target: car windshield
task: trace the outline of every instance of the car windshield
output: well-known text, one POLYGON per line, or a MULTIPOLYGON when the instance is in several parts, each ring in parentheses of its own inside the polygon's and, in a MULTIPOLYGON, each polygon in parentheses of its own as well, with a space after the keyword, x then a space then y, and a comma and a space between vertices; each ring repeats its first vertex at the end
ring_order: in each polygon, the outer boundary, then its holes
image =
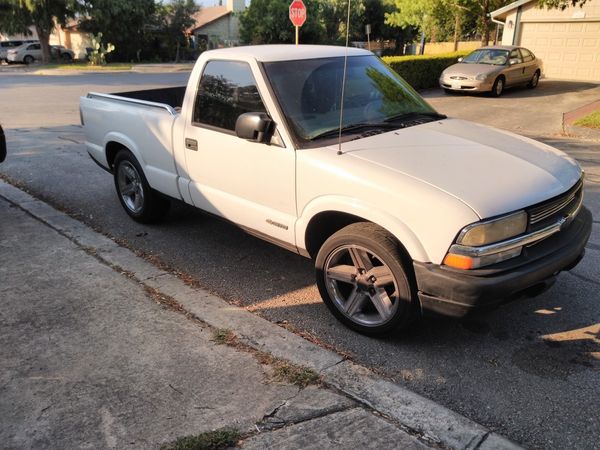
POLYGON ((509 50, 493 49, 480 49, 471 53, 462 59, 462 63, 473 64, 505 65, 508 59, 509 54, 509 50))
MULTIPOLYGON (((313 141, 326 138, 337 137, 340 127, 340 118, 341 98, 344 63, 343 57, 271 62, 263 64, 285 115, 296 134, 303 141, 313 141)), ((344 92, 342 134, 354 134, 372 129, 385 130, 396 129, 415 124, 415 116, 422 115, 422 121, 435 120, 444 117, 438 114, 401 78, 378 58, 371 55, 348 57, 344 92)))

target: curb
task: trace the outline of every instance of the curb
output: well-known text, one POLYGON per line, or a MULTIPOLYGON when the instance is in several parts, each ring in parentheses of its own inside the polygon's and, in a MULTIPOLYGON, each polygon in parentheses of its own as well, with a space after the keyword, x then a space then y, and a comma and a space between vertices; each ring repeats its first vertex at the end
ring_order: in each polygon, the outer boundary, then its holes
POLYGON ((98 258, 115 270, 125 273, 143 285, 175 299, 185 310, 213 327, 232 329, 240 341, 254 348, 299 365, 307 366, 319 373, 325 384, 332 386, 352 398, 387 417, 404 428, 418 433, 428 440, 447 448, 459 450, 496 449, 516 450, 522 448, 516 444, 467 418, 417 394, 380 377, 367 368, 351 362, 334 352, 322 348, 244 309, 234 306, 204 290, 190 287, 174 275, 158 268, 113 241, 76 220, 0 179, 0 197, 17 206, 98 258))

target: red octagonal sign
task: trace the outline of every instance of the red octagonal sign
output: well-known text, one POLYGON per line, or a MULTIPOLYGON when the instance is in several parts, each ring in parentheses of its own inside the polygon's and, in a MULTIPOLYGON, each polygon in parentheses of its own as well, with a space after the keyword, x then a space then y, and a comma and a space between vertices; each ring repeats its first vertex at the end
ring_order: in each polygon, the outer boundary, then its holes
POLYGON ((294 26, 301 27, 305 23, 307 15, 306 12, 306 8, 302 0, 293 0, 289 7, 289 17, 294 26))

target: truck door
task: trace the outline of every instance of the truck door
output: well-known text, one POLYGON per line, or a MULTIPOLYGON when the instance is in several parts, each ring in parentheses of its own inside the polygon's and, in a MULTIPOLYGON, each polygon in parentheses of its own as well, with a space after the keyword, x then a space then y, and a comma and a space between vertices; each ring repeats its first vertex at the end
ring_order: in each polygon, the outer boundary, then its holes
POLYGON ((280 142, 262 143, 252 142, 239 138, 235 133, 235 124, 239 115, 248 112, 268 112, 260 94, 250 64, 240 61, 212 60, 205 65, 197 90, 193 106, 185 127, 185 159, 190 181, 190 193, 195 206, 225 218, 266 238, 286 247, 295 247, 294 226, 296 218, 295 183, 295 152, 293 148, 285 148, 280 142))

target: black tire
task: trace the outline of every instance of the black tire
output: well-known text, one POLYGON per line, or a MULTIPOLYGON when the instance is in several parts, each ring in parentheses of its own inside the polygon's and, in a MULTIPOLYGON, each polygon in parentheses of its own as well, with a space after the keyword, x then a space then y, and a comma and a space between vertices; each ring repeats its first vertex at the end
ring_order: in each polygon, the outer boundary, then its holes
POLYGON ((23 60, 24 63, 28 65, 34 62, 34 58, 30 55, 26 55, 23 60))
POLYGON ((532 77, 532 79, 528 82, 527 87, 531 89, 532 89, 536 88, 539 82, 540 72, 541 71, 537 70, 532 77))
POLYGON ((447 89, 445 88, 443 89, 445 94, 450 95, 454 95, 455 92, 450 89, 447 89))
POLYGON ((335 233, 327 239, 320 249, 315 262, 317 284, 323 301, 336 318, 350 328, 362 334, 374 336, 389 335, 406 327, 417 317, 418 305, 415 282, 410 261, 394 237, 384 229, 373 223, 363 222, 349 225, 335 233), (358 258, 370 264, 372 268, 364 267, 355 263, 356 259, 354 252, 358 252, 358 258), (339 280, 348 276, 354 281, 339 280), (347 275, 355 270, 355 275, 347 275))
POLYGON ((497 77, 494 83, 491 92, 492 97, 497 97, 501 96, 504 91, 505 84, 505 80, 504 76, 501 76, 497 77))
POLYGON ((66 63, 68 63, 72 62, 72 58, 71 54, 67 53, 63 53, 61 56, 62 61, 66 63))
POLYGON ((118 152, 115 158, 113 169, 115 186, 119 200, 124 209, 129 216, 136 221, 142 223, 151 223, 156 222, 161 219, 165 215, 169 208, 170 202, 167 198, 151 188, 148 183, 141 167, 134 155, 129 151, 124 149, 118 152))

